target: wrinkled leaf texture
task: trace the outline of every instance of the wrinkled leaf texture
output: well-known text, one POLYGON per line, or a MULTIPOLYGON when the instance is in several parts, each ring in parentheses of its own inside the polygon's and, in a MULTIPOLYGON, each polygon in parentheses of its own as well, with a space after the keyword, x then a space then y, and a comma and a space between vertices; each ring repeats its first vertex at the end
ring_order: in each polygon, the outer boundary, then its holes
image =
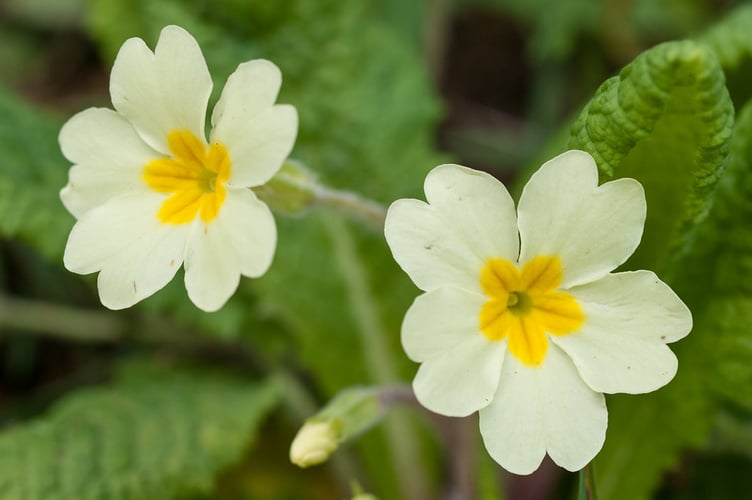
MULTIPOLYGON (((680 361, 678 375, 668 386, 652 394, 636 396, 620 395, 609 397, 609 429, 605 447, 596 460, 600 493, 604 498, 630 500, 650 498, 665 471, 679 463, 682 452, 704 445, 720 409, 728 405, 750 407, 752 338, 748 326, 752 320, 751 285, 752 263, 748 262, 752 243, 748 222, 752 213, 750 171, 752 156, 752 108, 745 106, 734 125, 734 113, 723 72, 734 72, 751 56, 748 28, 740 19, 750 19, 750 9, 741 9, 699 41, 668 42, 646 51, 614 78, 604 83, 572 127, 569 147, 587 150, 598 160, 602 181, 615 177, 634 177, 644 184, 648 201, 648 218, 641 248, 624 267, 653 269, 674 287, 693 312, 695 326, 690 336, 672 346, 680 361)), ((746 99, 748 94, 732 94, 735 102, 746 99)))
POLYGON ((135 500, 168 499, 211 492, 217 472, 241 458, 261 421, 277 400, 277 392, 273 385, 262 383, 252 384, 232 379, 163 373, 133 380, 123 380, 112 385, 79 391, 59 401, 46 415, 8 429, 0 437, 0 497, 7 500, 71 500, 92 499, 135 500))

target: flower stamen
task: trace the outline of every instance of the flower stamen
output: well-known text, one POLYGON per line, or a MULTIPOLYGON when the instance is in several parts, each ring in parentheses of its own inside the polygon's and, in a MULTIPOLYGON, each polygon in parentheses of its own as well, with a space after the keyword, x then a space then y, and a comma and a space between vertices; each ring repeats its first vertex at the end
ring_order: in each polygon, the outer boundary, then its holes
POLYGON ((149 187, 158 192, 172 194, 163 203, 157 215, 162 223, 178 225, 193 221, 198 214, 203 222, 210 222, 216 218, 226 197, 225 182, 230 178, 231 168, 230 156, 225 146, 218 142, 213 143, 207 148, 202 141, 187 130, 173 130, 168 137, 168 146, 173 156, 153 160, 144 167, 143 179, 149 187))
POLYGON ((507 300, 507 309, 513 314, 520 316, 528 315, 533 306, 533 302, 529 294, 523 291, 514 291, 509 294, 507 300))
POLYGON ((539 366, 544 360, 548 346, 547 334, 564 335, 576 332, 584 323, 584 314, 579 304, 570 294, 556 290, 562 280, 562 268, 559 257, 539 256, 530 260, 520 269, 508 260, 498 258, 490 259, 481 272, 481 286, 489 299, 482 307, 479 319, 481 332, 490 340, 495 341, 506 339, 509 351, 527 366, 539 366))

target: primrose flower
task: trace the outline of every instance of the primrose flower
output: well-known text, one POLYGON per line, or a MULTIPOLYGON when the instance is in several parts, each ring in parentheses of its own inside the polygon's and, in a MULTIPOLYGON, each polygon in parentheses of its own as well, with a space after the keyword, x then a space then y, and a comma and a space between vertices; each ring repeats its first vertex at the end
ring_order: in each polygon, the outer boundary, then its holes
POLYGON ((227 81, 212 115, 209 142, 205 138, 205 114, 213 83, 197 42, 188 32, 174 25, 163 28, 153 53, 139 37, 127 40, 120 49, 111 72, 110 92, 114 110, 92 107, 72 117, 62 128, 59 139, 63 154, 75 165, 70 169, 68 185, 60 192, 65 207, 78 219, 68 239, 64 257, 65 268, 80 274, 99 272, 98 287, 102 303, 113 310, 128 307, 158 291, 170 281, 182 264, 185 268, 185 285, 190 299, 200 308, 210 312, 219 309, 236 290, 241 275, 258 278, 270 267, 276 244, 276 228, 271 211, 248 188, 264 184, 277 172, 292 148, 297 130, 297 112, 291 105, 274 105, 282 81, 279 69, 268 60, 252 60, 239 65, 227 81))
POLYGON ((598 453, 604 442, 608 418, 603 393, 646 393, 666 385, 677 372, 677 359, 666 344, 683 338, 691 331, 691 313, 677 295, 651 271, 611 273, 638 247, 647 213, 643 187, 634 179, 620 179, 598 186, 598 170, 590 154, 571 150, 544 164, 524 187, 517 210, 505 187, 490 175, 455 165, 441 165, 429 173, 424 184, 427 203, 412 199, 397 200, 388 211, 384 234, 396 260, 424 294, 418 296, 406 314, 402 328, 402 345, 410 358, 421 364, 412 386, 418 399, 427 409, 449 416, 467 416, 479 410, 481 433, 487 450, 500 465, 513 473, 528 474, 537 469, 546 453, 559 465, 571 471, 581 469, 598 453))

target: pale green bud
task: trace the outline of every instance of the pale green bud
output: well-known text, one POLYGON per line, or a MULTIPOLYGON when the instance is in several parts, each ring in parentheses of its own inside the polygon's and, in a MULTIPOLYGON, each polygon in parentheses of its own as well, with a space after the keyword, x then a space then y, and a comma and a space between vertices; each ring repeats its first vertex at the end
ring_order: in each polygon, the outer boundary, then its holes
POLYGON ((318 185, 312 172, 303 164, 295 160, 288 159, 274 176, 266 184, 253 188, 254 193, 264 202, 276 211, 293 214, 303 212, 316 202, 318 185))
POLYGON ((307 420, 293 440, 290 450, 290 458, 293 463, 301 467, 308 467, 326 461, 339 445, 363 432, 380 421, 386 410, 386 406, 381 399, 381 388, 357 387, 344 390, 331 401, 318 413, 307 420))
POLYGON ((336 424, 330 421, 307 421, 300 430, 292 442, 290 450, 290 461, 299 467, 304 468, 325 462, 338 446, 340 434, 336 424))

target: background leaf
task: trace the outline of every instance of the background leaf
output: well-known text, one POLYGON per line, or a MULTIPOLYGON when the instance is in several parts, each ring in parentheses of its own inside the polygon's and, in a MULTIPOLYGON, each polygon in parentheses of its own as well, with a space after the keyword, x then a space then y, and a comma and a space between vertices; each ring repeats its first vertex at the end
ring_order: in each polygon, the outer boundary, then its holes
POLYGON ((604 179, 615 177, 634 177, 644 185, 649 209, 643 240, 640 247, 626 266, 632 268, 650 268, 659 272, 666 271, 687 249, 693 236, 693 229, 704 219, 710 206, 712 192, 721 173, 733 122, 733 107, 724 84, 723 73, 713 53, 703 46, 690 41, 665 43, 646 51, 621 71, 620 75, 606 81, 583 111, 572 127, 569 148, 583 149, 594 156, 604 179))
POLYGON ((752 76, 752 39, 749 35, 749 27, 752 22, 752 5, 744 5, 731 12, 723 19, 715 24, 699 37, 697 40, 707 45, 716 55, 726 75, 728 89, 736 107, 740 109, 752 95, 752 87, 749 83, 752 76))
POLYGON ((48 257, 59 257, 73 223, 72 218, 67 215, 59 198, 58 192, 66 182, 67 168, 56 141, 61 121, 43 113, 19 100, 0 87, 0 149, 3 153, 0 159, 0 233, 7 238, 16 238, 32 245, 48 257))
POLYGON ((277 400, 277 392, 271 384, 255 384, 224 378, 163 372, 124 378, 111 386, 80 391, 62 400, 45 416, 8 430, 0 436, 0 497, 10 500, 107 498, 112 499, 167 499, 210 492, 217 472, 240 458, 261 421, 277 400))

